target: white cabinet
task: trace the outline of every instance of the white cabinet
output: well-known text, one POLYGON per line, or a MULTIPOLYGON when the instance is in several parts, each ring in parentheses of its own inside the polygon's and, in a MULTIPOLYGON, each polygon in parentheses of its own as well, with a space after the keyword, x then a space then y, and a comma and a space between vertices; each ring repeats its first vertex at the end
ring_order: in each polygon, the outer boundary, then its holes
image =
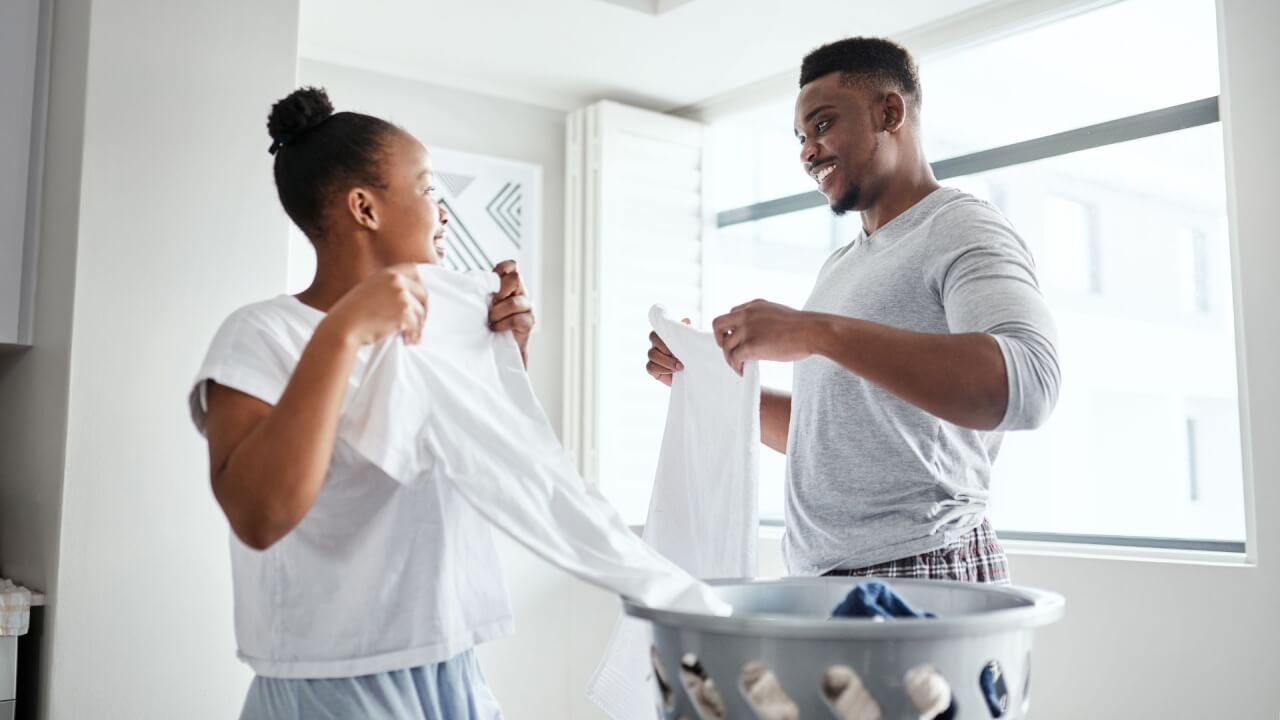
POLYGON ((28 345, 31 341, 39 212, 39 193, 42 179, 47 91, 49 35, 51 2, 47 0, 3 0, 0 4, 0 99, 0 191, 0 345, 28 345))
POLYGON ((0 636, 0 720, 5 718, 3 707, 4 703, 14 701, 16 697, 17 655, 18 636, 0 636))

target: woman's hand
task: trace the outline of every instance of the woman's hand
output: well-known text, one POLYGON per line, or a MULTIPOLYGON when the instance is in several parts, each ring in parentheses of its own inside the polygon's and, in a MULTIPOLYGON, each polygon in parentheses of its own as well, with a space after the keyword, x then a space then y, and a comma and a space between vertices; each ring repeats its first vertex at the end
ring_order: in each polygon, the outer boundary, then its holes
POLYGON ((350 290, 330 309, 324 322, 336 329, 344 337, 362 346, 375 343, 394 333, 400 333, 407 345, 420 342, 428 304, 427 295, 413 264, 402 264, 389 267, 374 274, 350 290))
POLYGON ((495 332, 510 331, 518 346, 525 364, 527 367, 527 342, 535 323, 530 300, 522 283, 515 260, 506 260, 495 266, 494 271, 500 278, 500 288, 494 295, 489 314, 490 329, 495 332))

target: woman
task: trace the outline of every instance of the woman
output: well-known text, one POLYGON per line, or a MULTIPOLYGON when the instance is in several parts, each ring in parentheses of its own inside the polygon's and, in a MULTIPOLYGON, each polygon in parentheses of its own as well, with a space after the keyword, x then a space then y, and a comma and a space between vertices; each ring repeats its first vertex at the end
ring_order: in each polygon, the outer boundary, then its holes
MULTIPOLYGON (((510 609, 488 527, 439 486, 400 486, 335 439, 346 391, 369 357, 370 346, 397 333, 406 343, 431 342, 420 335, 429 302, 414 265, 440 262, 447 215, 436 201, 428 151, 409 133, 376 117, 334 110, 324 90, 303 87, 273 105, 268 122, 276 186, 285 211, 315 246, 316 274, 307 290, 249 305, 232 314, 216 335, 190 398, 195 421, 208 440, 213 491, 230 524, 238 655, 256 671, 242 718, 495 718, 501 714, 472 652, 473 645, 510 633, 510 609)), ((494 332, 512 332, 523 354, 534 321, 513 261, 494 268, 501 279, 488 319, 494 332)))

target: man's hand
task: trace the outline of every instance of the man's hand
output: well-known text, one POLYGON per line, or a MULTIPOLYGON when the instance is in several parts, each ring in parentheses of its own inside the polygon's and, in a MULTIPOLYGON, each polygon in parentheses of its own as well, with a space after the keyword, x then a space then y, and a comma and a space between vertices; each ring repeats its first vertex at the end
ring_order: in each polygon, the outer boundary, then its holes
POLYGON ((527 342, 535 323, 531 304, 520 278, 515 260, 506 260, 495 266, 494 271, 500 278, 500 288, 494 295, 489 314, 490 329, 495 332, 511 331, 527 367, 527 342))
POLYGON ((746 362, 752 360, 781 361, 785 362, 802 360, 813 354, 811 324, 816 315, 762 300, 755 300, 737 307, 714 320, 712 326, 716 341, 723 351, 728 364, 741 375, 746 362))
MULTIPOLYGON (((646 369, 651 376, 669 387, 672 385, 673 374, 678 371, 683 370, 683 365, 673 354, 656 332, 651 332, 649 338, 651 342, 646 369)), ((690 318, 683 318, 682 322, 687 325, 691 324, 690 318)))

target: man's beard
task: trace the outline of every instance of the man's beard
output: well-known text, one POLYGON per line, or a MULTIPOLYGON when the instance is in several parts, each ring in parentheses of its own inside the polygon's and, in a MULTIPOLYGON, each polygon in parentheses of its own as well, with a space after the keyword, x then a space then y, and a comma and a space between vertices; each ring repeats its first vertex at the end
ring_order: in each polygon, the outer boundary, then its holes
MULTIPOLYGON (((854 184, 849 186, 837 200, 831 203, 830 207, 836 216, 841 216, 857 207, 860 199, 860 185, 854 184)), ((881 148, 881 138, 877 135, 873 145, 863 165, 865 169, 873 166, 872 160, 881 148)))
POLYGON ((830 205, 831 209, 836 216, 841 216, 856 208, 860 197, 860 188, 856 185, 852 185, 835 201, 830 205))

